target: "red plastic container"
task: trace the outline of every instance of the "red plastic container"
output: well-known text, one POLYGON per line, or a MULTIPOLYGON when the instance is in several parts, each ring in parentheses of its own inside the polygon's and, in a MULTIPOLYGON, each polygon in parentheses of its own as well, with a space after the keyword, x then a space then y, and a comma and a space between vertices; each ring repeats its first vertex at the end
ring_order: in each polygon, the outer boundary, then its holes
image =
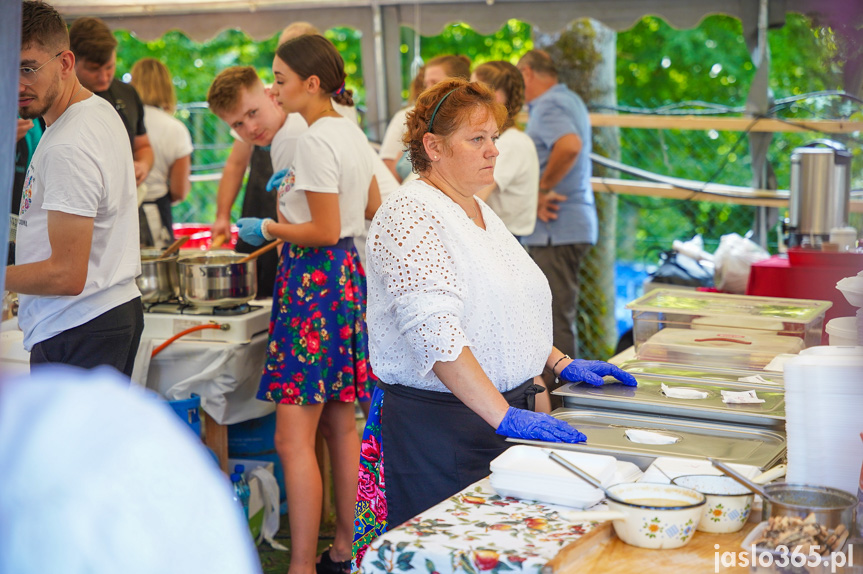
POLYGON ((788 258, 791 266, 846 267, 855 267, 863 270, 863 253, 851 252, 831 252, 809 249, 792 248, 788 250, 788 258))
MULTIPOLYGON (((189 240, 184 244, 183 249, 196 249, 205 250, 210 246, 212 237, 211 230, 211 225, 207 224, 193 223, 187 223, 183 224, 174 224, 173 228, 175 237, 189 236, 189 240)), ((230 242, 223 243, 223 248, 228 249, 234 249, 238 238, 238 229, 235 225, 231 227, 232 235, 230 242)))

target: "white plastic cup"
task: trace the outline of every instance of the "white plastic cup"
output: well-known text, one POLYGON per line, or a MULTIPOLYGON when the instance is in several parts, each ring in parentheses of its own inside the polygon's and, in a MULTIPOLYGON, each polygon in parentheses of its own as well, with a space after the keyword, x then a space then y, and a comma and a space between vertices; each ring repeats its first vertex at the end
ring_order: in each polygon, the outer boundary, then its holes
POLYGON ((857 316, 841 317, 835 318, 829 321, 826 326, 830 346, 853 346, 858 345, 857 316))
POLYGON ((829 242, 837 245, 839 251, 842 252, 850 251, 856 248, 857 236, 857 230, 853 227, 838 227, 830 229, 829 236, 829 242))

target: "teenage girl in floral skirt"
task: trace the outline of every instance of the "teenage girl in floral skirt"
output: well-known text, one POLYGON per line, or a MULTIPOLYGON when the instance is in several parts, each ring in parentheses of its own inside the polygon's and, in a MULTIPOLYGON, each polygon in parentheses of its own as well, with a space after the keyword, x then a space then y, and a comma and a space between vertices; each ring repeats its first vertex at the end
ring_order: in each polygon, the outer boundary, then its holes
POLYGON ((344 89, 344 62, 332 44, 320 35, 306 35, 287 41, 278 48, 273 67, 275 81, 271 92, 286 112, 299 112, 310 126, 298 139, 294 163, 279 188, 279 222, 249 218, 239 220, 240 236, 250 244, 278 238, 284 240, 276 284, 268 350, 258 398, 277 403, 276 449, 284 467, 292 546, 289 574, 347 574, 350 566, 354 508, 360 445, 355 423, 354 400, 369 400, 368 346, 365 323, 365 278, 352 237, 364 231, 364 220, 372 217, 381 203, 366 137, 356 124, 342 117, 333 109, 331 98, 343 105, 353 105, 350 90, 344 89), (317 429, 327 442, 333 466, 336 510, 336 530, 333 545, 315 560, 322 501, 322 482, 314 448, 317 429))

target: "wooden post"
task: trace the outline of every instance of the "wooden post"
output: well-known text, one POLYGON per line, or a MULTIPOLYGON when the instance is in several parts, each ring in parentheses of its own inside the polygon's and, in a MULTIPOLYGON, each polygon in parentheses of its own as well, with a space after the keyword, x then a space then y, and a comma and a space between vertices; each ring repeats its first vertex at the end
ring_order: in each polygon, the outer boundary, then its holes
POLYGON ((334 511, 332 469, 328 449, 322 435, 318 432, 316 432, 315 447, 316 456, 321 474, 323 488, 322 495, 322 507, 321 522, 328 522, 334 511))
POLYGON ((223 472, 228 473, 228 443, 227 426, 219 424, 205 411, 201 408, 202 420, 204 426, 203 435, 204 444, 213 450, 218 459, 220 468, 223 472))

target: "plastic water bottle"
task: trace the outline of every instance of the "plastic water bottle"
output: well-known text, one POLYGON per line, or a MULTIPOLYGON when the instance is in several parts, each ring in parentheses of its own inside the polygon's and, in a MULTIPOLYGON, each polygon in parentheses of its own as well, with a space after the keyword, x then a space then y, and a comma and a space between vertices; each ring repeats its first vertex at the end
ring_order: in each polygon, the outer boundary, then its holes
POLYGON ((247 491, 249 488, 248 481, 245 474, 245 466, 242 464, 236 464, 234 469, 234 473, 239 474, 241 478, 242 483, 247 491))
MULTIPOLYGON (((234 472, 240 475, 241 482, 243 489, 246 494, 247 500, 250 499, 250 486, 246 477, 245 472, 245 468, 243 464, 236 464, 235 467, 234 472)), ((247 516, 248 514, 248 501, 246 505, 247 509, 247 516)))
POLYGON ((250 492, 248 486, 243 484, 242 475, 235 472, 230 475, 230 478, 234 488, 234 499, 238 501, 242 506, 245 518, 248 520, 249 514, 249 496, 250 492))

